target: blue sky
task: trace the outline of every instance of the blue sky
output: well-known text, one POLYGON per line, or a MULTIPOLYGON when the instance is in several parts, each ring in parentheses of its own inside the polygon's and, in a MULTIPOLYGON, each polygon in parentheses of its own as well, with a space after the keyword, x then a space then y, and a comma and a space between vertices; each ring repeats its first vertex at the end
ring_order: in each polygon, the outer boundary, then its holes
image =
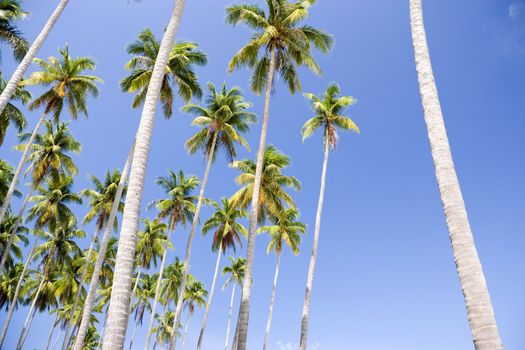
MULTIPOLYGON (((359 125, 363 133, 341 135, 339 146, 330 159, 319 255, 314 285, 309 336, 311 349, 410 350, 460 350, 473 348, 434 175, 418 93, 408 20, 408 1, 378 0, 317 1, 308 22, 335 35, 336 47, 329 57, 318 57, 325 74, 320 78, 301 70, 303 90, 318 93, 334 80, 340 84, 344 94, 355 96, 359 102, 347 112, 359 125)), ((525 349, 525 263, 522 256, 525 248, 525 155, 525 2, 521 0, 480 1, 426 0, 424 8, 431 55, 458 174, 504 342, 508 350, 525 349)), ((72 0, 38 56, 57 55, 57 48, 69 43, 71 54, 94 57, 98 64, 97 74, 104 79, 99 98, 89 102, 90 117, 70 124, 74 134, 83 144, 82 154, 75 157, 81 173, 76 180, 77 190, 90 186, 86 174, 102 176, 107 169, 122 167, 141 113, 130 108, 132 96, 121 93, 117 83, 125 75, 126 47, 143 28, 150 27, 159 37, 167 21, 172 1, 72 0)), ((294 195, 304 220, 310 228, 297 258, 287 251, 283 258, 271 336, 272 350, 295 349, 299 337, 301 309, 317 201, 323 149, 319 135, 302 144, 299 130, 311 113, 301 94, 291 96, 279 81, 272 101, 268 141, 293 158, 293 164, 286 172, 302 180, 303 191, 294 195)), ((262 115, 262 98, 249 92, 249 74, 245 70, 227 75, 227 62, 249 37, 249 31, 243 27, 233 28, 224 24, 224 7, 233 1, 190 0, 177 38, 197 41, 209 57, 209 65, 198 69, 199 80, 241 86, 257 115, 262 115)), ((177 112, 170 121, 157 117, 145 187, 144 204, 162 195, 153 180, 171 169, 202 176, 204 163, 201 157, 187 155, 182 144, 196 129, 190 126, 191 117, 177 112)), ((266 254, 267 237, 258 237, 249 339, 249 349, 261 348, 276 257, 266 254)), ((229 293, 216 292, 205 345, 206 350, 216 350, 224 341, 229 293)), ((222 156, 213 168, 206 195, 216 200, 232 194, 237 188, 233 180, 236 175, 222 156)), ((215 258, 210 252, 211 237, 196 237, 191 271, 209 287, 215 258)), ((33 40, 58 1, 25 1, 31 17, 19 24, 28 37, 33 40)), ((38 314, 26 345, 27 349, 40 348, 50 329, 52 317, 38 314)), ((0 157, 16 163, 20 154, 11 148, 17 141, 12 129, 0 151, 0 157)), ((13 347, 26 312, 23 308, 15 316, 6 343, 13 347)), ((194 347, 203 314, 197 311, 190 326, 188 348, 194 347)), ((9 76, 15 67, 6 47, 2 46, 2 71, 9 76)), ((186 247, 186 233, 181 228, 173 237, 177 255, 186 247)), ((247 136, 254 149, 258 143, 259 124, 247 136)), ((144 342, 145 324, 136 342, 138 349, 144 342)), ((27 113, 32 126, 39 113, 27 113)), ((143 217, 153 217, 155 213, 144 208, 143 217)), ((76 212, 83 217, 87 208, 77 207, 76 212)), ((253 156, 242 150, 241 158, 253 156)), ((203 219, 211 213, 205 208, 203 219)))

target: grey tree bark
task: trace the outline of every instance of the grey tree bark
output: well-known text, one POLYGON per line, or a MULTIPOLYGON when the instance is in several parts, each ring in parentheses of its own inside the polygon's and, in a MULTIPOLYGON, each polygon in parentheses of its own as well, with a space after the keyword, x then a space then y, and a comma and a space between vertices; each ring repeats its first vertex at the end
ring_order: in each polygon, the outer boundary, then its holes
POLYGON ((181 349, 181 350, 185 350, 185 343, 189 326, 190 319, 191 315, 191 314, 188 310, 188 313, 185 327, 184 328, 184 333, 182 338, 181 349))
POLYGON ((35 297, 34 297, 27 316, 22 329, 18 343, 16 349, 21 350, 23 346, 30 329, 33 320, 35 315, 36 309, 36 302, 38 299, 42 290, 44 283, 47 278, 48 277, 44 274, 39 284, 35 297))
POLYGON ((451 242, 454 258, 462 288, 474 344, 477 350, 495 350, 504 349, 499 333, 487 285, 470 226, 458 178, 455 169, 434 77, 424 24, 422 5, 422 0, 410 0, 410 20, 419 86, 433 162, 451 242))
POLYGON ((45 350, 48 350, 51 343, 52 337, 55 329, 59 321, 59 314, 57 311, 57 315, 54 322, 53 323, 46 345, 45 350))
POLYGON ((231 324, 231 320, 233 311, 233 307, 235 294, 235 285, 233 282, 232 287, 232 292, 231 296, 229 309, 227 323, 226 336, 224 350, 228 350, 230 330, 231 324))
POLYGON ((274 304, 275 302, 276 290, 278 279, 280 264, 282 253, 283 252, 278 252, 277 255, 277 259, 275 272, 273 285, 271 298, 270 300, 268 316, 264 341, 263 350, 267 350, 268 349, 269 337, 271 325, 274 304))

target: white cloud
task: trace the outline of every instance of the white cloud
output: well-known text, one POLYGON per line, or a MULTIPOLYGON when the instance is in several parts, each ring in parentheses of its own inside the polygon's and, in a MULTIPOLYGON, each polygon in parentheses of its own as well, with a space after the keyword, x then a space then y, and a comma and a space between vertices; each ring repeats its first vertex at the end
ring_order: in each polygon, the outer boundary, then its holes
POLYGON ((508 15, 511 20, 517 20, 522 16, 523 16, 525 8, 525 1, 521 0, 513 0, 513 1, 509 7, 508 11, 508 15))
POLYGON ((514 48, 519 52, 525 55, 525 0, 513 0, 508 9, 508 16, 510 23, 512 27, 511 38, 514 48))

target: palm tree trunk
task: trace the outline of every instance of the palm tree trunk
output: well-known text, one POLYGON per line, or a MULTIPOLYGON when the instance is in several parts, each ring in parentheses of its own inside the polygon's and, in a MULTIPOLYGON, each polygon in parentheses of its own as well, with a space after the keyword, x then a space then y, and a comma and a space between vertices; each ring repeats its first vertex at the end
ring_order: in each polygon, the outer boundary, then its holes
POLYGON ((273 311, 273 307, 275 302, 276 290, 279 272, 281 258, 282 252, 278 252, 277 255, 277 259, 275 272, 273 285, 271 298, 269 308, 268 317, 265 336, 264 341, 263 350, 267 350, 268 346, 269 336, 272 318, 273 311))
POLYGON ((38 242, 38 238, 35 238, 33 245, 25 263, 21 274, 14 292, 13 299, 9 307, 8 312, 0 338, 0 349, 1 349, 6 336, 9 325, 13 314, 17 304, 18 298, 24 279, 26 273, 31 262, 38 242))
POLYGON ((210 310, 212 300, 216 284, 220 263, 222 252, 222 244, 219 244, 219 250, 217 255, 217 259, 211 288, 208 299, 204 316, 201 329, 198 340, 197 349, 198 350, 202 349, 201 348, 204 335, 210 310))
MULTIPOLYGON (((239 326, 239 316, 238 314, 236 325, 234 336, 232 343, 232 349, 230 350, 237 350, 238 346, 238 342, 239 326)), ((240 312, 240 307, 239 309, 239 314, 240 312)))
POLYGON ((263 120, 261 130, 260 143, 257 156, 256 165, 256 171, 250 213, 245 274, 243 282, 239 315, 238 350, 246 350, 249 319, 249 312, 251 295, 252 275, 254 259, 257 224, 259 206, 259 195, 261 183, 263 162, 266 144, 268 122, 269 116, 271 92, 276 64, 275 52, 273 48, 270 54, 270 64, 268 74, 264 109, 263 120))
POLYGON ((104 318, 104 322, 101 329, 101 333, 98 344, 97 345, 97 350, 99 350, 101 348, 102 344, 102 340, 104 336, 105 331, 105 327, 107 322, 108 313, 106 309, 105 317, 104 318))
POLYGON ((188 310, 188 314, 185 327, 184 329, 184 333, 182 338, 181 349, 182 350, 186 349, 185 348, 185 343, 189 326, 190 316, 191 318, 191 314, 188 310))
MULTIPOLYGON (((0 222, 2 222, 8 209, 10 204, 19 179, 28 157, 29 157, 30 151, 35 140, 39 130, 46 117, 46 113, 44 113, 39 120, 36 125, 27 144, 27 146, 24 150, 21 158, 16 170, 14 174, 7 193, 6 194, 4 201, 0 210, 0 222)), ((7 88, 3 91, 7 91, 7 88)), ((0 265, 3 266, 3 264, 0 265)))
POLYGON ((300 350, 306 350, 307 346, 308 327, 311 297, 311 293, 317 256, 320 231, 322 214, 324 199, 326 180, 327 169, 329 156, 329 143, 325 137, 324 144, 324 156, 319 197, 314 231, 313 246, 308 270, 307 281, 302 316, 300 342, 300 350))
POLYGON ((46 344, 45 350, 48 350, 51 343, 52 337, 55 329, 59 321, 59 315, 60 317, 58 310, 57 311, 57 315, 54 322, 46 344))
POLYGON ((128 319, 132 276, 137 239, 137 234, 144 183, 156 109, 168 59, 181 19, 186 0, 177 0, 170 20, 162 40, 149 85, 139 126, 136 139, 136 149, 131 171, 127 197, 122 222, 122 226, 115 266, 114 278, 108 318, 108 330, 105 336, 103 350, 123 350, 128 319))
POLYGON ((421 0, 410 0, 410 20, 419 86, 431 150, 439 189, 447 223, 454 257, 463 292, 470 326, 474 343, 476 350, 494 350, 503 349, 488 289, 471 230, 460 186, 454 166, 432 68, 424 24, 421 0))
POLYGON ((0 263, 0 269, 3 267, 7 260, 11 246, 14 241, 17 232, 23 219, 24 212, 28 204, 30 198, 36 186, 32 185, 24 200, 20 209, 19 214, 16 219, 15 223, 9 234, 9 238, 2 256, 0 263))
POLYGON ((97 258, 84 305, 81 322, 78 331, 73 348, 75 350, 82 350, 89 327, 89 322, 91 314, 95 305, 96 292, 97 292, 100 275, 106 255, 108 245, 111 238, 112 223, 113 223, 118 212, 118 208, 128 176, 135 149, 135 143, 133 143, 130 150, 120 179, 112 206, 108 223, 104 229, 104 231, 97 258))
POLYGON ((10 79, 4 90, 0 96, 0 114, 4 110, 13 95, 14 94, 19 83, 23 78, 24 74, 31 64, 37 53, 41 47, 55 24, 58 20, 69 1, 70 0, 61 0, 57 7, 33 43, 10 79))
POLYGON ((79 284, 71 311, 71 316, 68 323, 66 327, 65 334, 62 347, 62 350, 66 350, 67 347, 70 342, 70 329, 73 324, 76 311, 82 290, 82 288, 86 280, 90 262, 91 262, 91 257, 94 248, 95 242, 98 236, 98 230, 95 230, 86 257, 86 265, 82 274, 79 284))
POLYGON ((231 297, 229 310, 228 315, 227 323, 226 336, 224 350, 228 350, 228 346, 230 330, 231 321, 233 310, 234 299, 235 293, 235 283, 233 283, 232 286, 232 292, 231 297))
POLYGON ((53 344, 52 349, 53 350, 55 349, 62 334, 63 330, 62 328, 61 328, 53 344))
POLYGON ((39 297, 43 287, 45 281, 47 277, 44 273, 39 284, 35 297, 34 297, 29 311, 20 335, 20 337, 16 349, 21 350, 28 334, 33 320, 36 312, 36 303, 39 297))
POLYGON ((137 330, 140 318, 138 316, 137 319, 135 321, 133 330, 132 335, 130 340, 129 349, 132 350, 132 348, 134 340, 136 334, 136 330, 137 330))

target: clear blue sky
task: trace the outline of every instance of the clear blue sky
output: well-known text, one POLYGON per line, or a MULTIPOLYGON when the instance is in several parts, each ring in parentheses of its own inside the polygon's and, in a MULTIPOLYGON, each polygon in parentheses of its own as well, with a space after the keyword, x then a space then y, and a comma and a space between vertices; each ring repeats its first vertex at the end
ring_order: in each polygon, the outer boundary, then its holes
MULTIPOLYGON (((321 79, 304 70, 301 74, 304 91, 319 93, 332 81, 339 82, 344 93, 355 96, 360 102, 348 112, 361 128, 361 135, 345 134, 330 161, 317 271, 314 285, 310 329, 311 349, 408 350, 461 350, 473 348, 434 175, 419 98, 408 22, 408 1, 376 0, 320 0, 312 10, 309 22, 334 34, 337 43, 330 57, 318 57, 325 74, 321 79)), ((521 0, 476 1, 426 0, 424 9, 432 59, 456 165, 504 343, 508 350, 525 349, 525 263, 523 258, 525 235, 525 2, 521 0)), ((71 54, 92 56, 98 63, 97 74, 105 80, 99 99, 89 101, 90 119, 72 122, 72 131, 83 144, 82 154, 75 157, 81 172, 76 181, 76 190, 89 186, 86 174, 101 176, 109 168, 122 167, 141 113, 130 108, 131 96, 121 93, 117 83, 126 73, 123 66, 129 58, 124 49, 142 29, 150 26, 159 37, 167 21, 173 1, 72 0, 38 56, 44 58, 69 42, 71 54)), ((292 97, 280 82, 271 107, 269 141, 291 157, 294 165, 286 173, 300 177, 304 190, 295 196, 303 218, 310 228, 298 258, 286 251, 283 259, 271 336, 272 350, 295 349, 299 337, 300 319, 323 156, 320 136, 301 144, 300 126, 312 114, 300 93, 292 97)), ((201 82, 229 83, 243 88, 256 113, 262 116, 262 98, 248 92, 249 74, 245 71, 227 75, 226 63, 249 37, 249 31, 243 27, 233 28, 224 23, 224 7, 233 1, 211 0, 189 0, 178 38, 197 41, 210 58, 207 67, 197 69, 201 82)), ((157 117, 145 189, 144 204, 161 195, 153 180, 170 168, 201 176, 205 165, 200 156, 188 157, 182 145, 196 129, 189 126, 192 117, 178 113, 169 121, 157 117)), ((249 349, 261 348, 276 257, 266 255, 267 237, 258 238, 249 337, 249 349)), ((205 349, 214 350, 223 344, 229 293, 219 290, 214 299, 205 349)), ((214 166, 206 195, 217 200, 233 193, 237 187, 232 180, 236 174, 221 157, 214 166)), ((215 258, 210 252, 210 237, 196 237, 191 271, 209 287, 215 258)), ((20 26, 32 41, 57 2, 48 0, 23 3, 33 15, 20 26)), ((50 329, 51 316, 37 315, 26 349, 40 348, 50 329)), ((20 155, 11 149, 16 140, 12 129, 0 151, 0 157, 15 163, 20 155)), ((26 312, 19 309, 14 318, 7 341, 13 347, 26 312)), ((199 310, 192 320, 187 348, 194 347, 203 314, 199 310)), ((6 47, 2 46, 2 71, 9 77, 14 66, 6 47)), ((179 229, 174 240, 177 255, 185 249, 186 233, 179 229)), ((258 142, 259 124, 248 137, 254 149, 258 142)), ((137 350, 143 343, 146 324, 137 339, 137 350)), ((33 126, 39 113, 27 113, 33 126)), ((85 215, 86 207, 77 207, 77 215, 85 215)), ((145 217, 155 216, 153 211, 142 210, 145 217)))

